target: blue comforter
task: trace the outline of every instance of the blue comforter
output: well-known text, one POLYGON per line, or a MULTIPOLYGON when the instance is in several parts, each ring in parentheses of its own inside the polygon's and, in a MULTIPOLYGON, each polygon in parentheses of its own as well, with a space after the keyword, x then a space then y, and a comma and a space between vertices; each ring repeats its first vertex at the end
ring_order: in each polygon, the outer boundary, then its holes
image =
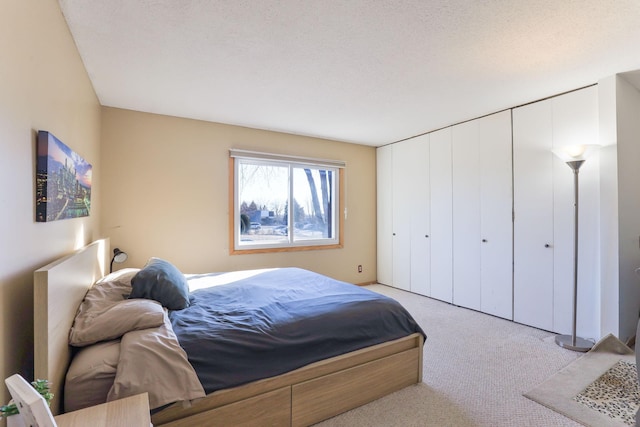
POLYGON ((246 277, 226 284, 228 274, 195 275, 189 277, 190 291, 190 307, 183 310, 170 312, 171 322, 180 344, 185 350, 204 388, 206 393, 278 375, 320 360, 405 336, 417 332, 425 334, 407 311, 395 300, 360 287, 295 267, 251 272, 239 272, 246 277))

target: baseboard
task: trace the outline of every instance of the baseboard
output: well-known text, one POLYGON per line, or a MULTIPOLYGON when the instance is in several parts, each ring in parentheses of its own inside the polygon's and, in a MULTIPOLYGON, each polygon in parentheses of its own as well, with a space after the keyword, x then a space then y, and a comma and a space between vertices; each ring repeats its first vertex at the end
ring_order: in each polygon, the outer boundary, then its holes
POLYGON ((357 286, 366 286, 370 285, 375 284, 378 282, 376 281, 369 281, 371 282, 356 283, 357 286))

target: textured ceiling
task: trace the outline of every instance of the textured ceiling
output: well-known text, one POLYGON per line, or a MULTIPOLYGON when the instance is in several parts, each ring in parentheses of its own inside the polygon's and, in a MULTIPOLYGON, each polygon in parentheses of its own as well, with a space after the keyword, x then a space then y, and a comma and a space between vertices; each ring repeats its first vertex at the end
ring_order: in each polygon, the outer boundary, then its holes
POLYGON ((630 0, 204 0, 58 0, 102 105, 378 146, 597 82, 603 77, 640 68, 640 0, 630 0))

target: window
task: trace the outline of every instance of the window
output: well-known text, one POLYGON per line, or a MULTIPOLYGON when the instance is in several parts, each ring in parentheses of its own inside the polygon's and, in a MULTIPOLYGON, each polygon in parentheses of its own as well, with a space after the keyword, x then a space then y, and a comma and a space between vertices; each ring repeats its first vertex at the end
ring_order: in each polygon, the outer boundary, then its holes
POLYGON ((233 186, 233 219, 232 223, 233 239, 232 253, 244 253, 341 247, 342 243, 341 235, 342 220, 339 212, 343 163, 338 161, 312 159, 252 152, 241 150, 231 150, 232 165, 234 173, 233 186))

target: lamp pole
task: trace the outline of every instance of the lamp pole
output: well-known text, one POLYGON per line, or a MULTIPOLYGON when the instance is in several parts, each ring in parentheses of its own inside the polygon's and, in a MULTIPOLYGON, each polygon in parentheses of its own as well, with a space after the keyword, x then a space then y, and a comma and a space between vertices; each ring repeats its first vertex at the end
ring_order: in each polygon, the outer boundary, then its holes
POLYGON ((583 338, 577 337, 577 302, 578 280, 578 231, 579 209, 579 170, 585 160, 575 160, 566 162, 573 171, 574 177, 574 262, 573 275, 574 279, 573 288, 573 307, 572 330, 572 335, 560 335, 556 336, 555 341, 559 346, 575 351, 586 352, 593 347, 593 343, 583 338))

